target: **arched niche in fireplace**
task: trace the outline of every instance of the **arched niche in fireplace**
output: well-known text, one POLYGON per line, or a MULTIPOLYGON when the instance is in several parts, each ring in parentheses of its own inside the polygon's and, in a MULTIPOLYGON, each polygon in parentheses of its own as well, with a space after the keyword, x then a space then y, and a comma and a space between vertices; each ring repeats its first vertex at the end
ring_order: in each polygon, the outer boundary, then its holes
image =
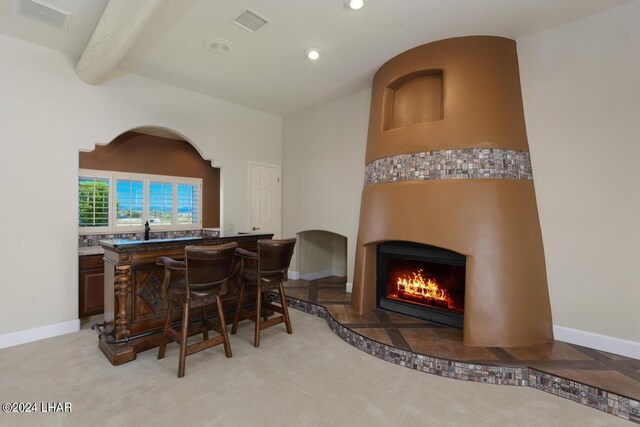
POLYGON ((321 278, 333 276, 338 277, 346 277, 347 261, 347 238, 339 234, 328 231, 320 230, 309 230, 297 233, 298 239, 298 266, 300 277, 306 280, 316 280, 321 278))
POLYGON ((384 96, 383 131, 444 119, 444 94, 443 71, 439 68, 412 72, 400 77, 389 84, 385 90, 384 96))

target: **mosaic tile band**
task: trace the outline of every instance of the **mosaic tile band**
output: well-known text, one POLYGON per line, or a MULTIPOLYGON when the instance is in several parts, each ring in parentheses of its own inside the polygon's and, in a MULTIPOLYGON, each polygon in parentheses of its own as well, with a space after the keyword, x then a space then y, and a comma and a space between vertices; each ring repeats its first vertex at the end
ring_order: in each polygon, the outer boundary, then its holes
POLYGON ((367 165, 365 171, 365 186, 382 183, 406 181, 467 179, 506 179, 533 180, 529 153, 515 150, 507 150, 491 148, 481 149, 463 149, 431 151, 398 155, 376 160, 367 165))

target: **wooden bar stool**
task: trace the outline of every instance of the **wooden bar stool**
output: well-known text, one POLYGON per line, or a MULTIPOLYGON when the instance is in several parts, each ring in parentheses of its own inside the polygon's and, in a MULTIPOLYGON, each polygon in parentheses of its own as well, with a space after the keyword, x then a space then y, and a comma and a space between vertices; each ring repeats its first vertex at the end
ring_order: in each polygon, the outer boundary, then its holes
POLYGON ((252 320, 255 324, 254 347, 260 347, 260 330, 285 322, 287 334, 292 334, 292 329, 287 307, 283 286, 283 282, 287 281, 287 274, 296 241, 296 238, 281 240, 258 240, 258 253, 237 249, 236 254, 241 258, 240 273, 241 286, 231 334, 236 334, 239 321, 243 319, 252 320), (244 310, 242 306, 246 287, 254 287, 256 292, 256 309, 250 312, 244 310), (280 306, 264 301, 266 293, 274 289, 278 289, 280 297, 280 306), (269 309, 281 315, 269 319, 263 309, 269 309), (262 322, 261 317, 265 318, 262 322))
POLYGON ((227 280, 230 274, 237 242, 214 246, 186 246, 185 251, 185 261, 177 261, 167 257, 157 257, 156 264, 165 266, 165 275, 163 285, 163 295, 168 291, 168 306, 165 323, 158 352, 158 359, 164 358, 168 339, 177 342, 180 346, 178 377, 182 378, 185 373, 185 362, 186 356, 212 347, 220 344, 224 345, 225 354, 227 358, 233 357, 227 333, 223 309, 220 298, 227 293, 227 280), (177 331, 171 327, 173 306, 182 307, 183 311, 181 330, 177 331), (202 326, 189 330, 190 311, 197 308, 201 308, 202 326), (205 307, 215 304, 217 309, 218 322, 214 323, 206 317, 205 307), (195 344, 187 345, 187 340, 190 333, 203 333, 203 340, 195 344), (177 277, 171 278, 171 273, 180 271, 184 271, 184 277, 177 277), (217 337, 209 338, 209 329, 220 333, 217 337))

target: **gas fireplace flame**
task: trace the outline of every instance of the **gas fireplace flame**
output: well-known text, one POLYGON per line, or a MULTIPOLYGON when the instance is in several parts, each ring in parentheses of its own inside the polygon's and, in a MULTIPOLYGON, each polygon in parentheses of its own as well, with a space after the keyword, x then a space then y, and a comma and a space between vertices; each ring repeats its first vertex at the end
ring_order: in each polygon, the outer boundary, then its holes
POLYGON ((430 301, 448 301, 448 296, 445 290, 439 287, 435 279, 427 274, 421 269, 417 270, 417 271, 399 276, 397 280, 397 289, 401 297, 430 301))

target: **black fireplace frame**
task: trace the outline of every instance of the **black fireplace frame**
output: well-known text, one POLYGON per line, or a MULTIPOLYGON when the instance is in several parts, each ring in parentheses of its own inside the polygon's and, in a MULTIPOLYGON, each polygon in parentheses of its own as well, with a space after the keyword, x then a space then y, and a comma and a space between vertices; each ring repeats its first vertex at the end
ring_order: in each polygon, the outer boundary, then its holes
POLYGON ((463 314, 452 311, 434 307, 432 308, 388 298, 386 296, 387 258, 399 258, 418 261, 462 266, 466 267, 466 256, 446 249, 418 243, 401 241, 389 241, 378 244, 376 249, 377 257, 376 261, 377 267, 376 285, 377 289, 376 298, 378 308, 405 314, 426 320, 460 329, 463 329, 463 314))

